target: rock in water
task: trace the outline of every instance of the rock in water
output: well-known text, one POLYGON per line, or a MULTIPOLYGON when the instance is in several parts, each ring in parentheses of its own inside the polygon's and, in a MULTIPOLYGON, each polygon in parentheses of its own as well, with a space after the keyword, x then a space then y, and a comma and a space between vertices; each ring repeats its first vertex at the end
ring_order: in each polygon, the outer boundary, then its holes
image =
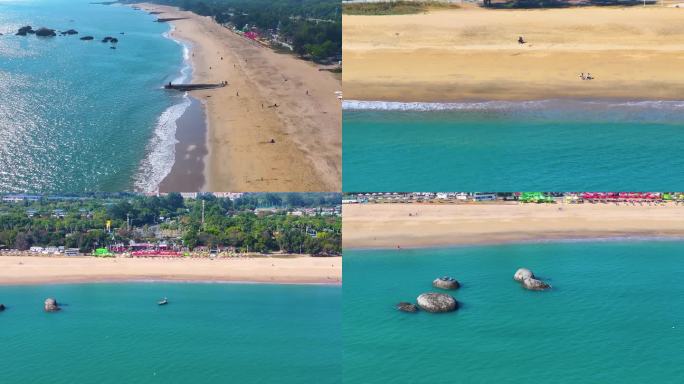
POLYGON ((52 37, 56 36, 55 30, 42 27, 44 28, 39 28, 39 29, 35 31, 36 36, 47 37, 52 37))
POLYGON ((527 289, 530 290, 544 290, 550 288, 550 285, 543 281, 533 278, 527 278, 522 281, 522 286, 527 289))
POLYGON ((44 304, 44 308, 46 312, 52 312, 59 311, 60 309, 57 302, 54 298, 50 298, 46 299, 44 304))
POLYGON ((514 276, 514 280, 521 282, 525 279, 528 278, 535 278, 534 274, 528 269, 524 268, 520 268, 515 272, 514 276))
POLYGON ((80 40, 89 41, 94 39, 94 37, 92 36, 83 36, 85 37, 81 37, 80 40))
POLYGON ((5 304, 0 304, 0 312, 4 311, 6 308, 4 305, 5 304))
POLYGON ((19 28, 18 32, 15 34, 21 36, 25 36, 29 33, 35 33, 32 28, 31 26, 26 26, 19 28))
POLYGON ((446 294, 438 293, 424 293, 417 297, 417 305, 422 309, 428 312, 436 313, 449 312, 454 311, 458 308, 458 304, 456 300, 451 296, 446 294))
POLYGON ((418 311, 418 307, 415 305, 411 303, 407 302, 401 302, 396 305, 397 310, 405 312, 414 313, 418 311))
POLYGON ((69 30, 60 32, 63 35, 73 35, 78 34, 78 31, 77 31, 73 29, 69 29, 69 30))
POLYGON ((442 289, 451 290, 457 289, 460 287, 460 283, 455 279, 451 277, 446 276, 435 279, 432 283, 433 287, 442 289))

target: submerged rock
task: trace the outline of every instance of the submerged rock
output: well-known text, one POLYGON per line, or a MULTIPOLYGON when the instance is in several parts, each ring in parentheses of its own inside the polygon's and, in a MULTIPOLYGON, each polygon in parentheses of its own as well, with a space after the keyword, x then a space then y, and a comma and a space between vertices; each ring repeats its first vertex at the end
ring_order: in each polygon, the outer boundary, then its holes
POLYGON ((449 312, 454 311, 458 308, 458 304, 456 300, 451 296, 446 294, 438 293, 434 293, 424 293, 417 297, 417 305, 422 309, 428 312, 436 313, 449 312))
POLYGON ((414 313, 418 311, 418 307, 414 304, 409 302, 401 302, 396 305, 396 309, 400 311, 412 313, 414 313))
POLYGON ((0 304, 0 312, 5 310, 7 308, 3 305, 5 304, 0 304))
POLYGON ((60 32, 63 35, 73 35, 78 34, 78 31, 77 31, 73 29, 69 29, 69 30, 60 32))
POLYGON ((44 304, 44 308, 46 312, 53 312, 58 311, 60 310, 59 306, 57 302, 54 298, 49 298, 45 300, 44 304))
POLYGON ((517 281, 522 282, 524 279, 529 278, 535 278, 535 277, 531 270, 524 268, 519 268, 515 273, 513 278, 517 281))
POLYGON ((549 284, 543 281, 533 278, 527 278, 522 281, 522 286, 527 289, 530 290, 544 290, 550 288, 549 284))
POLYGON ((45 37, 52 37, 56 36, 55 30, 47 28, 42 27, 35 31, 36 36, 45 37))
POLYGON ((447 276, 446 276, 435 279, 432 283, 433 287, 443 289, 452 290, 457 289, 460 287, 460 283, 455 279, 451 277, 447 276))
POLYGON ((32 26, 26 26, 19 28, 18 32, 15 34, 21 36, 25 36, 29 33, 35 33, 35 31, 33 31, 32 26))
POLYGON ((103 38, 101 42, 103 43, 107 43, 111 41, 113 38, 114 40, 114 38, 110 36, 107 36, 103 38))
POLYGON ((94 40, 94 37, 92 36, 83 36, 85 37, 81 37, 80 40, 88 41, 93 40, 94 40))

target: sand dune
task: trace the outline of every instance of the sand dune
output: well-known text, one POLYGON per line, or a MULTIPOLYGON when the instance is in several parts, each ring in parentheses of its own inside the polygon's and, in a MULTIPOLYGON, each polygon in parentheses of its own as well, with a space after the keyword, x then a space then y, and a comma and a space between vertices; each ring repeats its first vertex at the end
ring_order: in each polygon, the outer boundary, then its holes
POLYGON ((684 237, 684 207, 671 204, 663 206, 640 206, 604 204, 584 204, 580 205, 560 204, 555 205, 493 204, 468 205, 446 204, 434 205, 422 204, 367 204, 363 205, 344 205, 343 210, 343 224, 344 228, 343 247, 348 248, 375 248, 414 247, 549 240, 555 239, 596 238, 639 236, 684 237))
POLYGON ((335 284, 341 283, 341 257, 325 257, 321 258, 309 257, 270 258, 264 257, 255 258, 199 259, 180 258, 176 259, 68 257, 28 256, 4 256, 0 257, 0 284, 25 284, 57 282, 124 281, 131 280, 220 281, 279 283, 312 283, 335 284))
POLYGON ((656 7, 603 7, 533 10, 490 10, 470 7, 462 9, 430 12, 426 14, 394 16, 344 16, 343 50, 345 63, 343 78, 346 99, 406 101, 517 100, 559 98, 668 99, 681 99, 684 92, 684 76, 680 68, 684 63, 684 9, 656 7), (592 74, 596 80, 582 81, 578 76, 582 72, 592 74), (527 44, 517 44, 518 36, 523 36, 527 44))
POLYGON ((211 191, 333 191, 341 189, 341 106, 334 92, 342 88, 339 76, 318 69, 315 65, 285 54, 279 54, 254 42, 233 33, 210 19, 170 7, 148 4, 139 4, 140 8, 150 11, 163 11, 163 18, 188 17, 171 23, 176 27, 173 36, 192 43, 193 81, 199 83, 212 83, 229 82, 229 87, 205 91, 195 91, 191 94, 205 102, 209 122, 208 145, 207 184, 204 189, 211 191), (278 108, 269 108, 276 103, 278 108))

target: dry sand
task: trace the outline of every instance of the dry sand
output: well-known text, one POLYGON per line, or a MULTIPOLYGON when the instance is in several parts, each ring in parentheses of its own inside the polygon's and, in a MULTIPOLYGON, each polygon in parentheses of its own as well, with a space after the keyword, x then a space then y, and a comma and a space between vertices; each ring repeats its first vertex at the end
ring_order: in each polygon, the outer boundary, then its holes
POLYGON ((120 258, 25 256, 0 256, 0 284, 26 284, 43 283, 148 280, 251 282, 276 283, 305 283, 340 284, 342 277, 342 257, 310 257, 306 256, 282 258, 278 257, 202 259, 178 258, 157 259, 151 258, 120 258))
POLYGON ((341 189, 341 105, 334 92, 342 89, 339 76, 319 69, 314 64, 298 59, 291 55, 280 54, 240 36, 217 24, 212 19, 181 11, 171 7, 149 4, 138 4, 143 10, 163 12, 159 18, 185 17, 189 19, 173 21, 174 28, 173 37, 192 43, 193 83, 219 83, 226 80, 230 85, 225 88, 192 92, 193 96, 205 102, 208 119, 208 155, 205 191, 337 191, 341 189), (276 103, 278 108, 268 108, 276 103))
POLYGON ((499 243, 566 239, 648 236, 667 237, 684 237, 684 206, 669 204, 662 206, 640 206, 604 204, 542 204, 482 204, 478 205, 454 204, 431 205, 427 204, 366 204, 362 205, 344 205, 343 210, 343 223, 344 229, 343 244, 344 248, 374 248, 421 247, 469 244, 499 243))
POLYGON ((393 16, 343 16, 344 93, 345 99, 407 101, 529 100, 555 98, 666 99, 681 100, 684 90, 684 9, 659 7, 596 7, 540 10, 490 10, 470 7, 462 9, 436 11, 425 14, 393 16), (595 80, 583 81, 578 78, 581 72, 593 74, 595 80), (522 45, 516 41, 521 35, 529 43, 522 45))

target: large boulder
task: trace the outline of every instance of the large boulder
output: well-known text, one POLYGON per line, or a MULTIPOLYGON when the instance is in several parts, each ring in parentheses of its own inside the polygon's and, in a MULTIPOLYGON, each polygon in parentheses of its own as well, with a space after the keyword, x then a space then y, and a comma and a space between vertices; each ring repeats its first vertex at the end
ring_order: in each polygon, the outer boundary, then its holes
POLYGON ((56 34, 55 30, 47 28, 42 27, 35 31, 36 36, 45 37, 52 37, 56 36, 56 34))
POLYGON ((405 312, 414 313, 418 311, 418 307, 415 304, 407 302, 401 302, 396 305, 396 309, 400 311, 405 312))
POLYGON ((451 296, 447 294, 439 293, 434 293, 430 292, 421 294, 417 299, 417 305, 422 309, 428 312, 436 313, 449 312, 454 311, 458 308, 458 304, 456 300, 451 296))
POLYGON ((54 298, 47 298, 44 303, 44 308, 46 312, 55 312, 60 310, 59 306, 57 302, 54 298))
POLYGON ((527 278, 535 278, 535 277, 531 270, 524 268, 519 268, 515 273, 513 279, 519 282, 521 282, 527 278))
POLYGON ((457 289, 460 287, 460 283, 455 279, 451 277, 447 276, 443 276, 445 277, 440 277, 436 279, 432 282, 433 287, 448 290, 452 290, 457 289))
POLYGON ((0 304, 0 312, 5 310, 7 308, 3 305, 5 304, 0 304))
POLYGON ((30 33, 35 33, 35 31, 33 31, 32 26, 26 26, 19 28, 18 32, 15 34, 21 36, 25 36, 30 33))
POLYGON ((550 288, 550 285, 543 281, 533 278, 527 278, 522 281, 522 286, 527 289, 530 290, 544 290, 550 288))

